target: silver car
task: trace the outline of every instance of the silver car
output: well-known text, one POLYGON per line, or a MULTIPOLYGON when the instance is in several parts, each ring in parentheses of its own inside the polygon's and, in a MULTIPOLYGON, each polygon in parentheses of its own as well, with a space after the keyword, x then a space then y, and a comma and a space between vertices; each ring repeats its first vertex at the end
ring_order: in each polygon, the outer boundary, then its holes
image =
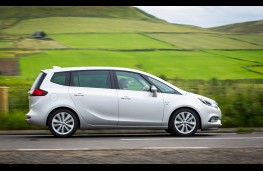
POLYGON ((67 68, 53 67, 52 69, 42 70, 29 91, 29 101, 30 111, 26 114, 26 118, 27 123, 42 126, 47 126, 52 134, 57 137, 69 137, 73 135, 77 129, 102 129, 117 128, 122 129, 126 128, 141 129, 164 129, 173 135, 182 136, 191 136, 195 134, 198 129, 205 130, 221 128, 221 113, 220 109, 215 101, 203 96, 184 91, 165 81, 151 74, 136 70, 124 68, 110 67, 77 67, 67 68))

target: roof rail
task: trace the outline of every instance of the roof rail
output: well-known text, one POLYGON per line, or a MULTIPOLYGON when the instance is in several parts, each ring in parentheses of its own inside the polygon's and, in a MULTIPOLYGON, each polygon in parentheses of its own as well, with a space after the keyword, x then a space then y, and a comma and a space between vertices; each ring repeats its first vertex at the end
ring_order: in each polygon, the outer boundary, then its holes
POLYGON ((58 69, 62 67, 57 66, 53 66, 53 69, 58 69))

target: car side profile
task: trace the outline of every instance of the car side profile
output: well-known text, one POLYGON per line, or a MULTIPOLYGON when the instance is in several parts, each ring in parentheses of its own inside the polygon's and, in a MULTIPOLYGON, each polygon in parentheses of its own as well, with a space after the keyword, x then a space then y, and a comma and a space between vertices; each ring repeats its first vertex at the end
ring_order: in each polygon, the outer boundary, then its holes
POLYGON ((27 123, 41 126, 47 126, 52 134, 56 137, 68 137, 73 136, 77 129, 102 129, 117 128, 122 129, 126 128, 139 129, 164 129, 173 135, 180 136, 192 136, 199 130, 209 130, 221 127, 221 113, 220 109, 215 101, 206 97, 185 91, 155 76, 148 73, 132 69, 113 67, 73 67, 67 68, 53 67, 52 69, 42 70, 34 82, 29 91, 29 111, 26 115, 26 119, 27 123))

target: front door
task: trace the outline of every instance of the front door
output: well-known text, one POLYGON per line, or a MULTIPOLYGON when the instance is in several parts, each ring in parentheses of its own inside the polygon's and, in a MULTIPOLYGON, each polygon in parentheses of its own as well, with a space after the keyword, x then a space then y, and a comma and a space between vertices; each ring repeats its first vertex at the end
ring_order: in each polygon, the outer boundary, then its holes
POLYGON ((163 115, 164 105, 162 93, 157 93, 157 97, 153 97, 153 93, 150 92, 150 84, 140 75, 136 73, 120 71, 115 71, 116 75, 119 89, 118 88, 117 92, 119 103, 119 126, 161 126, 163 115))

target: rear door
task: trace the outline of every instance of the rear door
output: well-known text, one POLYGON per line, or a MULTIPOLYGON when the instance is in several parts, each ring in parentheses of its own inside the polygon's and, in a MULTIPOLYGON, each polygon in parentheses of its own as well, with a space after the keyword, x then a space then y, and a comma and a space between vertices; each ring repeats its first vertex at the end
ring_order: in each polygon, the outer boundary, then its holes
POLYGON ((117 125, 118 119, 118 100, 116 90, 112 88, 111 76, 110 71, 104 70, 86 70, 84 71, 76 71, 71 73, 71 85, 69 89, 70 95, 73 100, 78 111, 82 116, 87 123, 87 124, 99 126, 112 126, 117 125))

